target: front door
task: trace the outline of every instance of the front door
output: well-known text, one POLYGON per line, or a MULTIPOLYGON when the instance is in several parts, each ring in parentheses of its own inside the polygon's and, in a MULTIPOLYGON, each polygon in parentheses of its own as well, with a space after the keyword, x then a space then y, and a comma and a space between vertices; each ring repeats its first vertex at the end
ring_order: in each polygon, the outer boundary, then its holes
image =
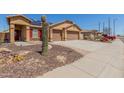
POLYGON ((19 30, 15 30, 15 41, 21 41, 21 31, 19 30))

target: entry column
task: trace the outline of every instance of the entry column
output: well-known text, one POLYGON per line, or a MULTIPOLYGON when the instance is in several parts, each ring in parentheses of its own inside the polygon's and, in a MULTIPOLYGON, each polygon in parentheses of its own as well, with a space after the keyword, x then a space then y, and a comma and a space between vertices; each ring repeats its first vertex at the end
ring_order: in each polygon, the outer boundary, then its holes
POLYGON ((15 25, 14 24, 10 24, 9 30, 10 34, 10 43, 14 43, 15 41, 15 34, 14 33, 15 29, 15 25))
POLYGON ((27 42, 30 41, 30 26, 26 26, 26 40, 27 42))
POLYGON ((78 36, 78 40, 80 40, 81 32, 79 30, 78 36))
POLYGON ((64 32, 63 36, 63 40, 67 40, 67 29, 63 28, 63 34, 64 32))
POLYGON ((49 29, 49 41, 52 41, 53 35, 53 29, 49 29))

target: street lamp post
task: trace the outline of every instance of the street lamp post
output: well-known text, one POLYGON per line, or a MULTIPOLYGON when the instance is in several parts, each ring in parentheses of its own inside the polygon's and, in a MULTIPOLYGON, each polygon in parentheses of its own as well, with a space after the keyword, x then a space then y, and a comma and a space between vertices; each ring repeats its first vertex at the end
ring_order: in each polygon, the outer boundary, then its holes
POLYGON ((99 29, 98 31, 100 32, 101 28, 101 24, 100 21, 98 25, 99 29))
POLYGON ((105 35, 105 23, 103 21, 103 32, 105 35))
POLYGON ((113 35, 117 34, 116 33, 116 23, 117 19, 113 19, 113 35))
POLYGON ((108 34, 111 35, 111 20, 112 19, 108 18, 108 34))

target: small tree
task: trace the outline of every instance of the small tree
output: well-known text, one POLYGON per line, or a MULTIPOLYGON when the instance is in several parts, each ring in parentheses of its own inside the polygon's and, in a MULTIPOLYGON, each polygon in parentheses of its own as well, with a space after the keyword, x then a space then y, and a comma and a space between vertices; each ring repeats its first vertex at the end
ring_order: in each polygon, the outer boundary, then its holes
POLYGON ((41 18, 42 22, 42 55, 47 55, 48 49, 48 23, 46 21, 46 16, 42 16, 41 18))

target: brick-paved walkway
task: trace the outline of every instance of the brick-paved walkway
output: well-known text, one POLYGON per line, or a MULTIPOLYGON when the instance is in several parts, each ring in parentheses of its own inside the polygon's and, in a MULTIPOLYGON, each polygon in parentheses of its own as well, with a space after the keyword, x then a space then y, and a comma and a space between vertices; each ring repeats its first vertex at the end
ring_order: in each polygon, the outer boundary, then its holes
POLYGON ((96 50, 97 51, 94 51, 88 54, 82 58, 73 63, 72 64, 57 68, 58 69, 54 69, 54 70, 47 73, 40 77, 73 77, 71 78, 76 77, 88 77, 86 78, 95 77, 107 77, 105 78, 109 77, 113 78, 118 77, 124 77, 124 45, 121 40, 118 39, 113 42, 113 43, 96 50))

